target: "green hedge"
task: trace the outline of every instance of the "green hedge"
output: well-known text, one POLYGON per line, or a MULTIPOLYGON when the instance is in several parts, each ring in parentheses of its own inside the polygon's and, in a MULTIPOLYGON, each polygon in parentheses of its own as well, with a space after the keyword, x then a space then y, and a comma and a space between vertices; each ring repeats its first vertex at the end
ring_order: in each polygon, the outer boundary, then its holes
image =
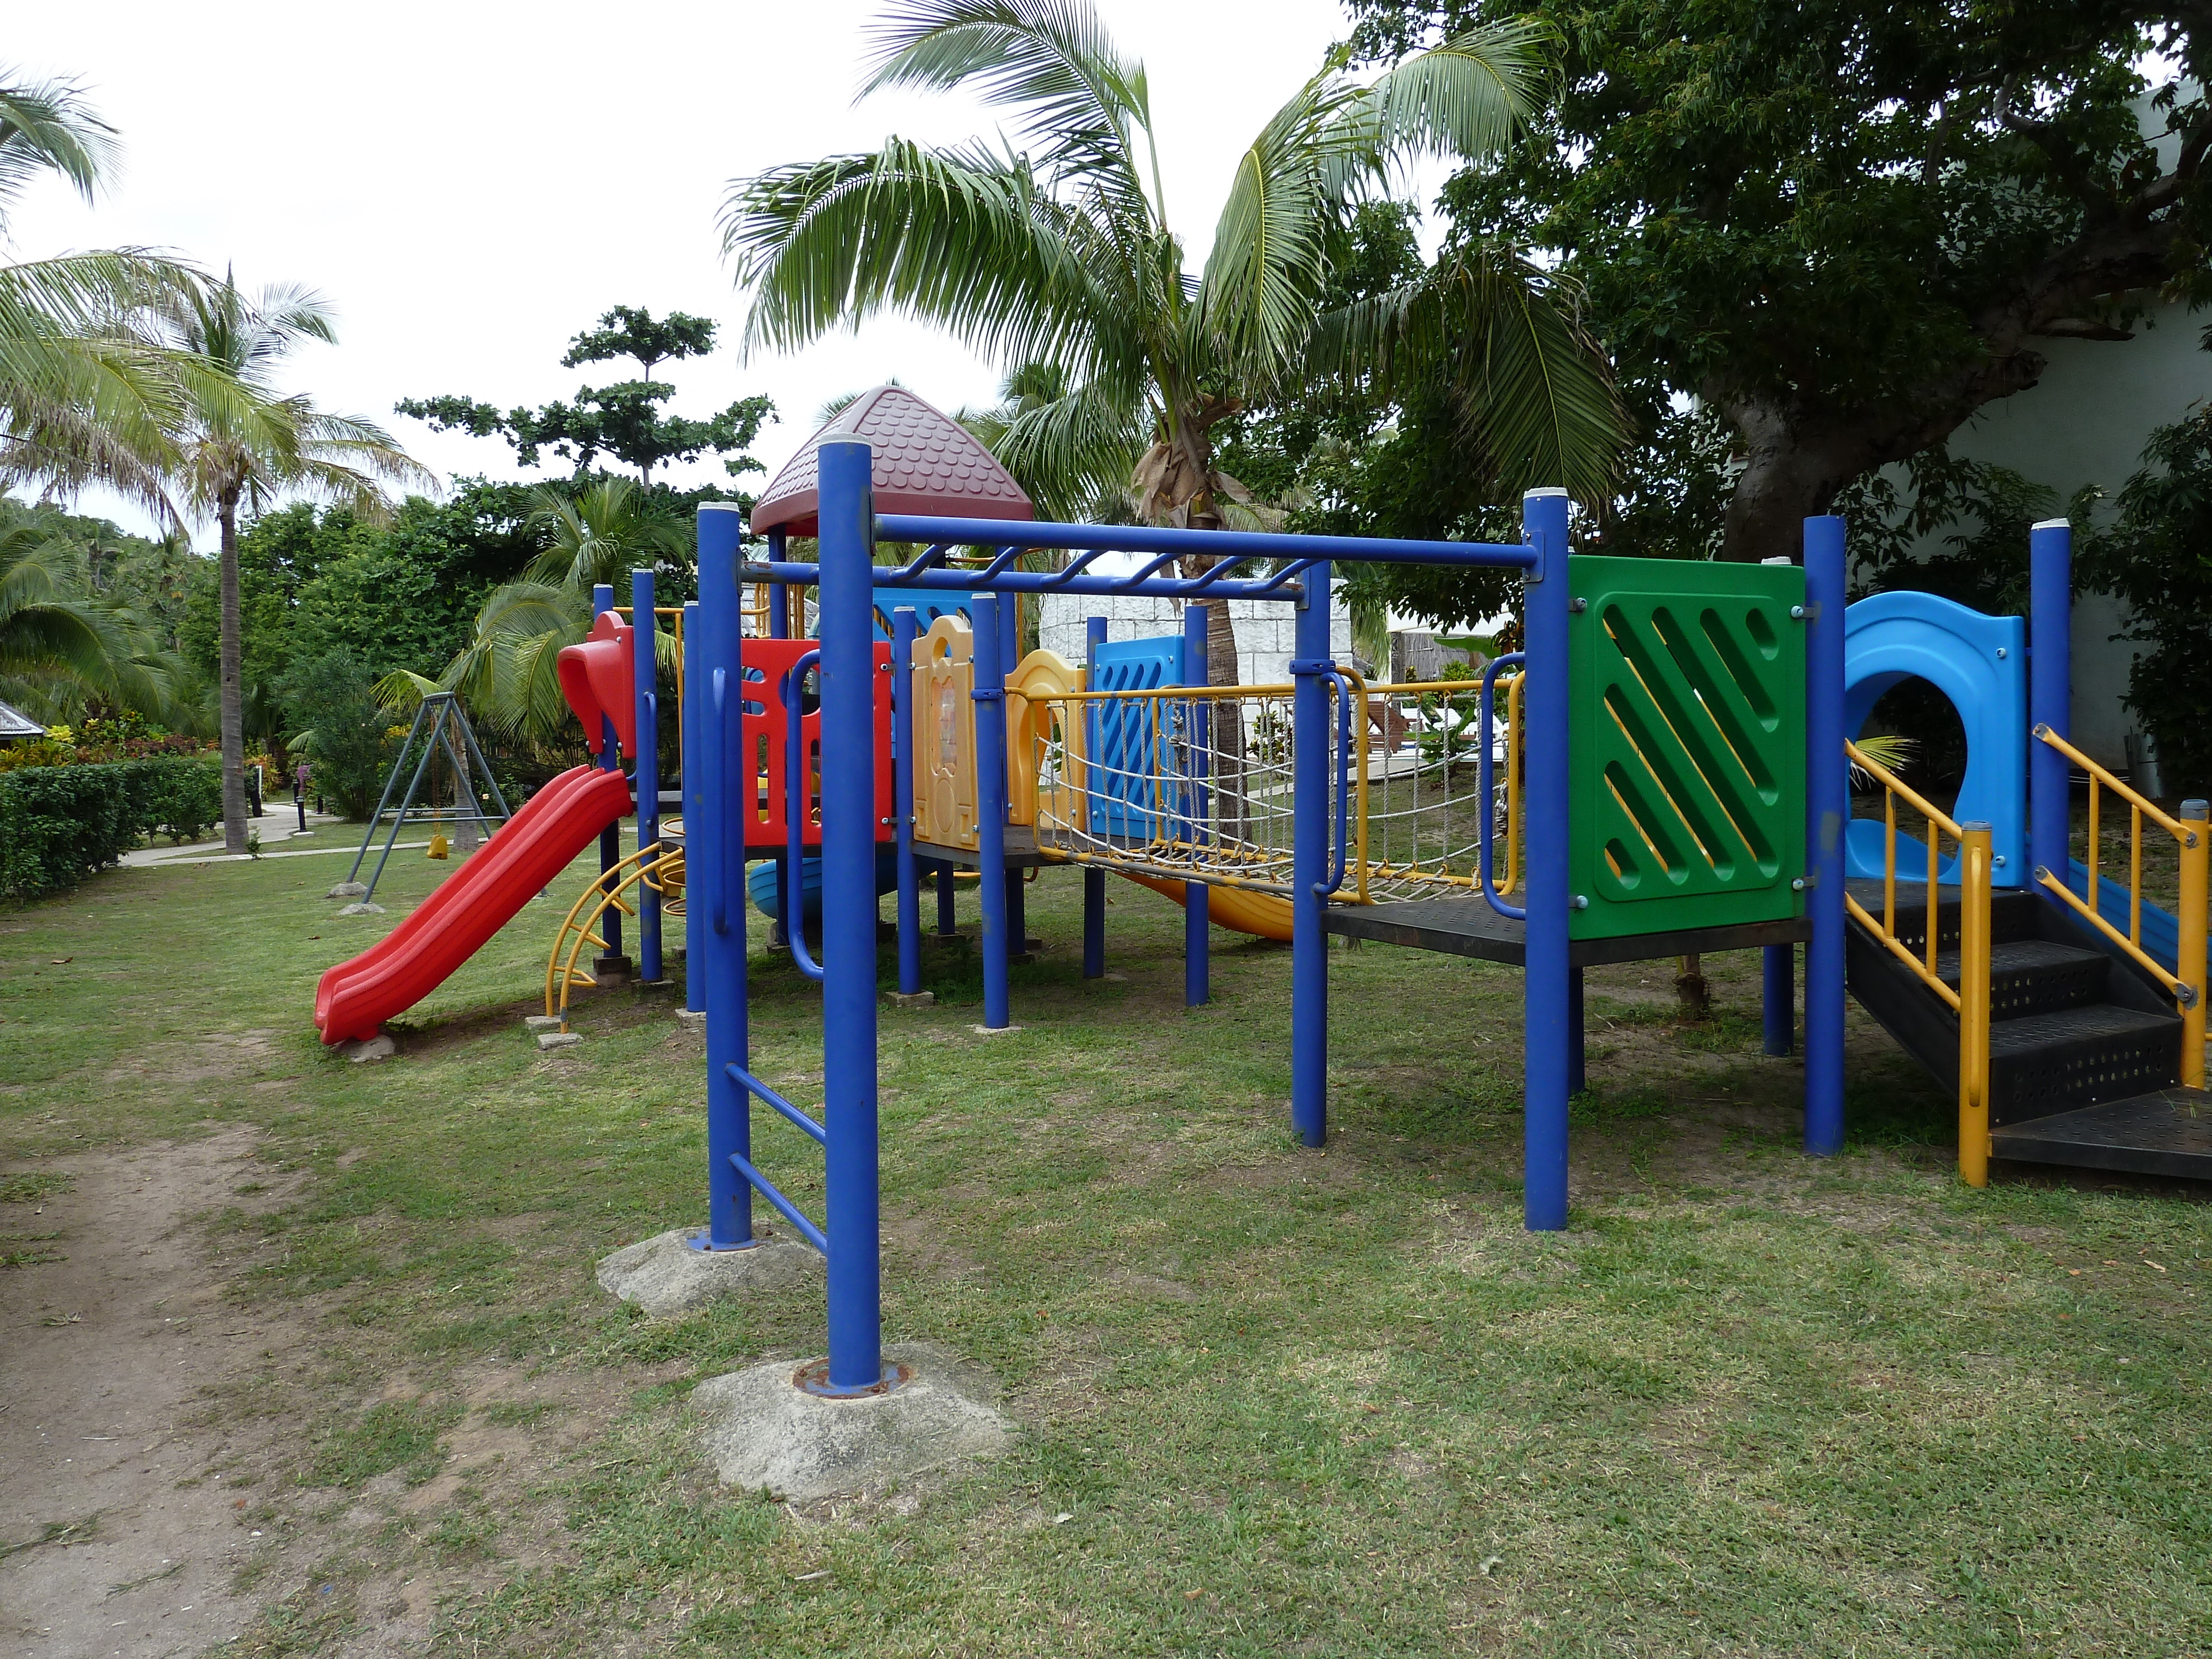
POLYGON ((0 895, 22 899, 66 888, 117 860, 143 837, 164 830, 181 842, 198 836, 221 819, 220 769, 216 762, 197 758, 155 758, 100 764, 33 768, 0 774, 0 895))

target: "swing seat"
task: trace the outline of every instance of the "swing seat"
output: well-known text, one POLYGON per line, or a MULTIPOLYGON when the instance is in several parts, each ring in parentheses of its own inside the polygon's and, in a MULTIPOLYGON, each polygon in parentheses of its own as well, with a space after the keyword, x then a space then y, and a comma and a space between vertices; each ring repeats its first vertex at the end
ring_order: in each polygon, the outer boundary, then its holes
POLYGON ((449 839, 441 832, 433 832, 426 854, 428 859, 442 860, 449 857, 449 839))

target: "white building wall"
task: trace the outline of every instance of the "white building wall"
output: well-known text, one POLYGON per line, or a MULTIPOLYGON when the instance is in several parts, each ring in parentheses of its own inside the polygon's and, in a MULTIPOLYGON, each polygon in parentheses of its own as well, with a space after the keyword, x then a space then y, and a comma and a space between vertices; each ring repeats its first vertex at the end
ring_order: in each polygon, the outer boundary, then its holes
MULTIPOLYGON (((2126 343, 2051 339, 2033 342, 2049 365, 2035 388, 1985 405, 1950 441, 1954 455, 2014 470, 2069 501, 2083 485, 2096 485, 2106 495, 2096 512, 2100 523, 2113 511, 2111 498, 2142 464, 2142 449, 2153 428, 2177 422, 2212 392, 2212 361, 2196 343, 2202 324, 2180 306, 2164 306, 2135 325, 2136 337, 2126 343)), ((2126 767, 2125 738, 2137 722, 2123 705, 2135 647, 2112 639, 2123 621, 2116 603, 2100 594, 2077 597, 2072 620, 2074 738, 2087 753, 2115 769, 2126 767)))
MULTIPOLYGON (((1087 618, 1105 616, 1109 642, 1180 634, 1184 607, 1182 601, 1133 596, 1099 597, 1066 594, 1042 595, 1039 618, 1040 645, 1074 664, 1087 658, 1087 618)), ((1231 617, 1237 643, 1241 680, 1247 684, 1288 684, 1295 630, 1293 609, 1288 603, 1231 599, 1231 617)), ((1352 652, 1351 623, 1339 591, 1332 590, 1330 626, 1331 653, 1337 661, 1349 663, 1352 652)))

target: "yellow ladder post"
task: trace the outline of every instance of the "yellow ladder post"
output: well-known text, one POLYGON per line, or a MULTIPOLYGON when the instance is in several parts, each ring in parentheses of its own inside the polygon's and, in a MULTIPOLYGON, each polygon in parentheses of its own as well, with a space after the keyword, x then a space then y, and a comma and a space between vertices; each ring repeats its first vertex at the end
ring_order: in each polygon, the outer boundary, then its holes
MULTIPOLYGON (((1967 1186, 1986 1187, 1991 1143, 1989 1117, 1990 1032, 1992 987, 1991 893, 1993 832, 1990 823, 1977 822, 1961 825, 1959 888, 1960 902, 1959 1008, 1959 1172, 1967 1186)), ((1937 931, 1937 915, 1932 903, 1926 917, 1931 947, 1937 931)))
POLYGON ((2189 994, 2182 999, 2183 1040, 2180 1073, 2184 1086, 2203 1088, 2205 1074, 2205 1010, 2208 911, 2208 848, 2212 848, 2212 829, 2208 829, 2208 804, 2201 799, 2183 802, 2180 811, 2185 832, 2180 854, 2176 972, 2189 994))

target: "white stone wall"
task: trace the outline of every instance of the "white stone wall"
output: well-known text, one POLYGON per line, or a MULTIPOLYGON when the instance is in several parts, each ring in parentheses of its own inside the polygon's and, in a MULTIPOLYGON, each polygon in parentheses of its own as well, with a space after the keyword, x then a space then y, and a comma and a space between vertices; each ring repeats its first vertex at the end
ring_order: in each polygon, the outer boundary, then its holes
MULTIPOLYGON (((1092 615, 1107 617, 1107 640, 1113 642, 1180 634, 1184 607, 1182 601, 1133 596, 1048 594, 1040 598, 1040 644, 1073 663, 1082 663, 1087 655, 1086 621, 1092 615)), ((1232 599, 1229 606, 1238 648, 1241 681, 1248 684, 1287 684, 1294 641, 1294 610, 1288 603, 1232 599)), ((1331 654, 1337 661, 1349 663, 1352 652, 1350 620, 1339 592, 1332 592, 1330 627, 1331 654)))

